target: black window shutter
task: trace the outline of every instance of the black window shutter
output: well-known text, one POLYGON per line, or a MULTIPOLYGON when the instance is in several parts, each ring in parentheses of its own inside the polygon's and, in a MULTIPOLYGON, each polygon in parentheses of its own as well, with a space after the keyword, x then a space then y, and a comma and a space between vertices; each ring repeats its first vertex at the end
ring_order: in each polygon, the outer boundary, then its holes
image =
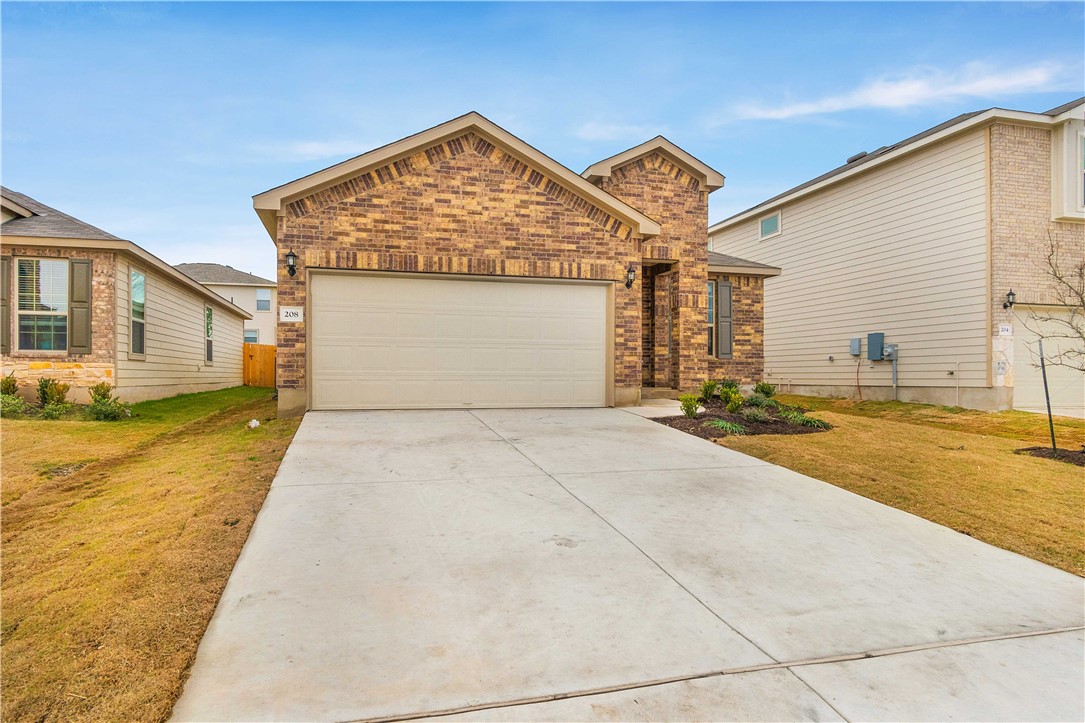
POLYGON ((10 257, 0 257, 0 294, 0 332, 0 353, 6 354, 10 353, 11 322, 10 311, 11 279, 11 270, 10 257))
POLYGON ((733 349, 732 304, 732 287, 730 283, 720 281, 717 285, 716 299, 717 313, 717 357, 722 358, 731 358, 733 349))
POLYGON ((91 332, 92 262, 88 259, 74 259, 70 261, 68 329, 68 354, 91 354, 91 332))

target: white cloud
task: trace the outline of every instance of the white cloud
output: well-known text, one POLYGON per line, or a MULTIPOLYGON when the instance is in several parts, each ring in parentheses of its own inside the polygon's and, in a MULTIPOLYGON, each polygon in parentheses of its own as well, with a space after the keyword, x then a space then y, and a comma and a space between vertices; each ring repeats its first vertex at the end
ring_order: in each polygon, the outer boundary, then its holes
POLYGON ((630 140, 644 141, 666 131, 658 126, 596 122, 591 121, 583 124, 574 131, 574 135, 582 140, 591 141, 607 141, 630 140))
POLYGON ((1043 92, 1074 87, 1060 65, 1047 63, 1008 69, 996 69, 981 63, 971 63, 954 72, 921 67, 899 77, 878 79, 867 83, 852 91, 815 100, 777 105, 747 104, 736 107, 734 115, 741 119, 768 119, 779 120, 865 108, 903 109, 968 98, 999 98, 1016 93, 1043 92))

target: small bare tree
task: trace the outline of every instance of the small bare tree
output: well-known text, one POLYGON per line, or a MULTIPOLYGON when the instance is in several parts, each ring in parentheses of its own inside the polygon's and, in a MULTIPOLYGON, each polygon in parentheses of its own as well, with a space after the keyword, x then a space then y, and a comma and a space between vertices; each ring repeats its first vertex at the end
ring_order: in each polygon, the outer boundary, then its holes
POLYGON ((1038 310, 1034 307, 1023 324, 1030 330, 1043 338, 1057 340, 1044 350, 1045 364, 1066 367, 1085 373, 1085 254, 1071 254, 1072 258, 1067 258, 1059 243, 1049 231, 1047 250, 1044 269, 1051 282, 1055 305, 1038 310))

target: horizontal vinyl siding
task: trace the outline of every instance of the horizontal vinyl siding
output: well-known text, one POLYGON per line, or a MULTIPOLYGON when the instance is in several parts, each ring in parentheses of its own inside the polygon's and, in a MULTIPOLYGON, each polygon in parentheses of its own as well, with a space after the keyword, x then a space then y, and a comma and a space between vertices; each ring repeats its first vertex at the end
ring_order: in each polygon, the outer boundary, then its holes
POLYGON ((176 386, 178 392, 191 391, 197 386, 217 387, 243 384, 242 338, 243 320, 220 305, 214 305, 214 361, 211 366, 204 363, 204 316, 205 300, 170 280, 146 268, 121 260, 117 267, 117 307, 118 385, 120 390, 142 387, 176 386), (146 275, 146 302, 145 359, 129 359, 130 337, 130 311, 129 300, 130 272, 133 267, 146 275))
POLYGON ((866 333, 885 332, 887 343, 899 344, 899 383, 903 386, 955 386, 958 380, 950 374, 959 362, 961 386, 986 387, 988 371, 987 296, 987 216, 986 131, 978 131, 920 152, 782 207, 782 235, 758 241, 759 216, 712 236, 710 249, 783 268, 782 276, 766 279, 765 318, 766 376, 798 385, 855 385, 856 359, 848 354, 848 339, 863 336, 861 379, 863 385, 890 385, 891 374, 889 362, 867 362, 866 333))

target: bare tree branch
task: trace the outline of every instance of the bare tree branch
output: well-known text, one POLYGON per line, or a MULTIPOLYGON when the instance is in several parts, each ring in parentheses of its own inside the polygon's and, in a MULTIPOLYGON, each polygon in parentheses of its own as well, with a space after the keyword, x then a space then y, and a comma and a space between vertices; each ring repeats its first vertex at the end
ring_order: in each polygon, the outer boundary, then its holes
MULTIPOLYGON (((1045 348, 1045 364, 1066 367, 1085 373, 1085 255, 1077 258, 1064 259, 1060 244, 1049 231, 1045 273, 1051 282, 1051 289, 1056 303, 1053 307, 1033 308, 1024 322, 1025 327, 1045 340, 1052 340, 1056 342, 1045 348)), ((1039 365, 1038 357, 1035 363, 1039 365)))

